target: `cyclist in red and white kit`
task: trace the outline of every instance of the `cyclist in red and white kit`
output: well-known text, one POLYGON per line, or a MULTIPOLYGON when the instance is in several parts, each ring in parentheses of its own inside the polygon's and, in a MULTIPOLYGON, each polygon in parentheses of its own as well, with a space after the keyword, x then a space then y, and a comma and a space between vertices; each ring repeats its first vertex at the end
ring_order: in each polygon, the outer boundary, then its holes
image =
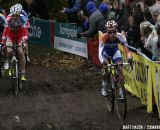
MULTIPOLYGON (((17 44, 20 45, 23 43, 27 43, 28 38, 28 34, 29 22, 27 18, 21 13, 22 11, 22 6, 20 6, 16 4, 10 8, 10 14, 7 16, 3 33, 2 38, 1 44, 5 45, 6 47, 6 60, 4 64, 4 69, 8 69, 9 67, 8 59, 10 54, 12 53, 12 46, 15 42, 15 40, 17 44)), ((24 47, 20 47, 22 46, 18 47, 18 51, 20 60, 21 74, 21 80, 26 80, 25 73, 26 62, 24 53, 23 48, 24 47)))

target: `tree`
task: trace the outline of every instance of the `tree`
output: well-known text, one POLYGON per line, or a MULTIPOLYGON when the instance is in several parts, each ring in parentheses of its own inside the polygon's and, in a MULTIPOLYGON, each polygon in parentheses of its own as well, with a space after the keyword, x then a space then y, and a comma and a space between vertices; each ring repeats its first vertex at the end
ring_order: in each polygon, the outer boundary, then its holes
MULTIPOLYGON (((64 14, 63 16, 59 14, 59 12, 62 8, 67 6, 67 2, 63 0, 37 0, 41 7, 42 6, 43 6, 44 1, 46 3, 46 7, 45 8, 47 9, 47 13, 46 11, 43 15, 49 16, 49 19, 54 19, 62 21, 67 18, 66 17, 64 14)), ((15 4, 17 3, 21 3, 21 0, 7 0, 7 3, 6 0, 2 0, 0 4, 1 4, 1 7, 7 11, 9 14, 10 7, 15 4)), ((43 14, 43 9, 40 8, 40 10, 43 14)))

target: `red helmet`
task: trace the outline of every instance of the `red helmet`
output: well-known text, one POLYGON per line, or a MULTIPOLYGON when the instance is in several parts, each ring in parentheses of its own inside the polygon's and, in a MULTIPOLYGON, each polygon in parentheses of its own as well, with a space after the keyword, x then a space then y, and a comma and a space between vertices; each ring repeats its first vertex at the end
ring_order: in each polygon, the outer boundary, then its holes
POLYGON ((106 22, 108 23, 105 24, 105 26, 107 29, 107 31, 117 31, 117 27, 118 27, 116 22, 114 20, 110 20, 106 22))

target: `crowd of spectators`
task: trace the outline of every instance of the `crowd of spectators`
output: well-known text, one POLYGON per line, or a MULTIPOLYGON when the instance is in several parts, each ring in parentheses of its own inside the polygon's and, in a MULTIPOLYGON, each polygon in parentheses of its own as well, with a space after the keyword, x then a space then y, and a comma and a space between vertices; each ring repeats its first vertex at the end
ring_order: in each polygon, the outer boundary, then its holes
POLYGON ((69 6, 64 8, 62 12, 68 14, 68 22, 77 23, 81 25, 84 30, 81 34, 87 37, 93 37, 97 36, 99 30, 103 32, 105 32, 104 23, 109 20, 113 19, 113 20, 117 21, 118 25, 118 32, 120 32, 127 36, 128 44, 140 50, 150 58, 150 59, 155 60, 160 60, 160 48, 159 50, 160 44, 160 37, 159 39, 160 33, 160 0, 114 0, 116 1, 108 0, 99 1, 93 0, 67 0, 69 6), (74 14, 74 18, 73 20, 70 16, 74 14))
MULTIPOLYGON (((67 6, 62 8, 59 13, 63 13, 67 14, 68 22, 71 23, 77 23, 77 25, 82 27, 83 31, 79 36, 83 36, 93 38, 98 37, 98 31, 106 32, 105 27, 105 23, 109 20, 115 20, 118 24, 118 31, 124 34, 127 38, 128 44, 140 50, 145 54, 152 60, 160 60, 159 47, 160 49, 160 0, 104 0, 66 0, 67 6)), ((43 19, 49 19, 49 13, 47 0, 20 0, 24 10, 29 14, 30 18, 35 17, 43 19)), ((3 9, 0 9, 2 14, 3 9)), ((3 0, 0 0, 0 4, 1 2, 3 0)))
POLYGON ((29 13, 30 17, 35 17, 43 19, 48 19, 48 14, 47 5, 47 1, 45 0, 39 0, 41 1, 35 0, 21 0, 21 4, 22 4, 24 10, 28 13, 29 13))

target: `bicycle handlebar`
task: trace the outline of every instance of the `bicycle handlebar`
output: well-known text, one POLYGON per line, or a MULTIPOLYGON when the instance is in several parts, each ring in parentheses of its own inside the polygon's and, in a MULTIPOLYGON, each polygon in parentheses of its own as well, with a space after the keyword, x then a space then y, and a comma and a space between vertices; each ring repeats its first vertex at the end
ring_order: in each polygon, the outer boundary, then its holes
POLYGON ((124 63, 112 64, 107 64, 106 67, 114 67, 126 65, 130 65, 130 63, 126 62, 122 62, 124 63))
POLYGON ((24 47, 26 43, 27 42, 22 42, 22 44, 18 45, 20 44, 14 44, 11 46, 3 45, 6 47, 12 47, 10 48, 19 47, 24 47))

